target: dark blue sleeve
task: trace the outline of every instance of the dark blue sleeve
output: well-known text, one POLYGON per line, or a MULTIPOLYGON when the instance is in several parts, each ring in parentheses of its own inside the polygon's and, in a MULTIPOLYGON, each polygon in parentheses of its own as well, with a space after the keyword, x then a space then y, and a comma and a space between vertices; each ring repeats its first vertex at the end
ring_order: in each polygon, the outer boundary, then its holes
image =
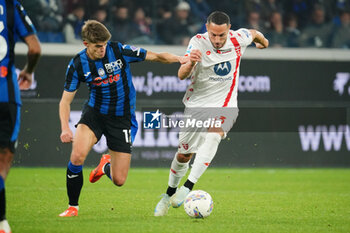
POLYGON ((78 77, 77 72, 74 66, 74 60, 72 59, 67 68, 66 75, 65 83, 64 86, 64 90, 70 92, 72 92, 78 89, 80 85, 80 81, 78 77))
POLYGON ((118 42, 119 48, 124 59, 129 63, 135 62, 144 61, 146 56, 147 52, 145 49, 136 47, 131 45, 124 45, 118 42))
POLYGON ((16 32, 22 39, 27 36, 33 34, 37 33, 36 32, 35 28, 32 22, 26 13, 24 9, 21 4, 16 1, 15 2, 15 7, 14 12, 15 24, 16 32))

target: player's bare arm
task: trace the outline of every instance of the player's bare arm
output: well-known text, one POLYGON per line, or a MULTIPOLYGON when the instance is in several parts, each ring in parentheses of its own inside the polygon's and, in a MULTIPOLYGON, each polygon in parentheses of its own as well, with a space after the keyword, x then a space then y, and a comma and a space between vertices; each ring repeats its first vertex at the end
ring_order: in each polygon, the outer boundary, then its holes
POLYGON ((187 62, 188 58, 182 56, 178 56, 173 54, 164 52, 162 53, 156 53, 151 51, 147 51, 146 57, 145 60, 155 62, 159 62, 167 64, 172 63, 176 63, 178 62, 182 64, 186 62, 187 62))
POLYGON ((262 49, 267 48, 269 46, 269 42, 264 36, 262 33, 256 30, 252 29, 250 29, 251 34, 253 39, 253 41, 255 44, 257 48, 262 49))
POLYGON ((73 134, 69 126, 70 107, 71 103, 73 100, 76 93, 76 91, 72 92, 63 91, 62 97, 59 104, 59 114, 61 125, 61 133, 60 138, 62 142, 63 143, 67 143, 72 142, 73 138, 73 134))
POLYGON ((25 43, 28 45, 27 59, 27 63, 24 68, 20 73, 18 77, 19 85, 20 89, 23 90, 27 89, 31 86, 32 82, 32 74, 39 59, 41 54, 41 50, 40 43, 36 35, 30 35, 24 38, 25 43))
POLYGON ((181 65, 178 72, 178 77, 182 80, 188 78, 193 71, 194 68, 198 61, 199 62, 200 62, 202 57, 201 51, 197 49, 193 49, 190 54, 187 62, 181 65))

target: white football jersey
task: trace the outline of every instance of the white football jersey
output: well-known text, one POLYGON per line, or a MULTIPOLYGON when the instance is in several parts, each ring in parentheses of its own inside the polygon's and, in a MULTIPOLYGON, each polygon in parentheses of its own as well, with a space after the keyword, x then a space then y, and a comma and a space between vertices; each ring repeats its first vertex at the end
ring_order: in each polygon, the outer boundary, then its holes
POLYGON ((230 30, 226 42, 224 46, 218 50, 214 48, 209 39, 208 32, 194 36, 190 41, 185 56, 189 56, 191 50, 196 49, 200 50, 202 54, 202 61, 197 63, 190 77, 192 82, 188 87, 185 95, 183 101, 186 107, 237 107, 237 93, 239 80, 239 68, 242 56, 245 51, 246 47, 252 43, 252 36, 249 30, 243 28, 236 31, 230 30))

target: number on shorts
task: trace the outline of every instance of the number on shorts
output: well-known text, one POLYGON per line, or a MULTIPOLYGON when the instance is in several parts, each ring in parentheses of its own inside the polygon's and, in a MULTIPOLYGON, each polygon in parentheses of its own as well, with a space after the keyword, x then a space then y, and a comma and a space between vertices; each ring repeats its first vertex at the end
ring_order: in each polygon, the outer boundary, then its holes
POLYGON ((131 143, 131 130, 129 129, 130 130, 126 129, 125 129, 123 130, 125 137, 126 144, 127 143, 131 143))

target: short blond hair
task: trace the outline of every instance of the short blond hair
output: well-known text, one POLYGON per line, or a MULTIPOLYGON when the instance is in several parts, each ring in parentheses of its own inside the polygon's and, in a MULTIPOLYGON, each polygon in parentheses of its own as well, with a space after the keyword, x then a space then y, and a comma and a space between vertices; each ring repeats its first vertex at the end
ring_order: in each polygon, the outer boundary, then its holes
POLYGON ((95 20, 86 20, 83 26, 81 34, 82 36, 82 40, 87 42, 94 43, 105 42, 111 39, 111 35, 108 29, 101 23, 95 20))

